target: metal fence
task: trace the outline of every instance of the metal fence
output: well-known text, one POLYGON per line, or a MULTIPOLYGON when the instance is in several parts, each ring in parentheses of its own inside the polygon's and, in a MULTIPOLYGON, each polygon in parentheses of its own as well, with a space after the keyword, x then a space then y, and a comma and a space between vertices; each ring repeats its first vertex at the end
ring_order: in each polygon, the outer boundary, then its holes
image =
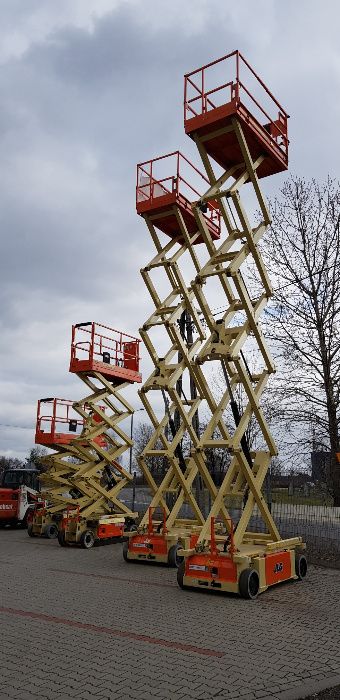
MULTIPOLYGON (((311 563, 340 567, 340 508, 331 506, 290 503, 273 503, 271 505, 271 511, 278 528, 283 538, 301 536, 307 545, 308 557, 311 563)), ((145 512, 151 500, 151 494, 148 488, 143 486, 138 486, 134 488, 127 488, 123 490, 122 497, 126 504, 141 515, 145 512)), ((265 531, 264 523, 256 506, 248 528, 252 531, 265 531)), ((242 510, 240 506, 230 507, 230 513, 234 523, 237 524, 242 510)), ((192 517, 189 507, 184 505, 180 512, 180 517, 192 517)), ((207 516, 209 509, 209 499, 205 497, 203 510, 207 516)))

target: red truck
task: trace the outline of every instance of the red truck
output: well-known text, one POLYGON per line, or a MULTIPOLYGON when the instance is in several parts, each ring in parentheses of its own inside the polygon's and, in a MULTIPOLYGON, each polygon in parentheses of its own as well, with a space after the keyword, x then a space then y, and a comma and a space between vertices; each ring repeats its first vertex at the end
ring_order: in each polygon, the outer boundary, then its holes
POLYGON ((33 509, 35 504, 39 499, 40 486, 39 483, 39 472, 33 468, 21 468, 17 469, 8 469, 4 471, 0 484, 0 527, 4 527, 7 525, 15 525, 20 524, 26 527, 28 514, 33 509))

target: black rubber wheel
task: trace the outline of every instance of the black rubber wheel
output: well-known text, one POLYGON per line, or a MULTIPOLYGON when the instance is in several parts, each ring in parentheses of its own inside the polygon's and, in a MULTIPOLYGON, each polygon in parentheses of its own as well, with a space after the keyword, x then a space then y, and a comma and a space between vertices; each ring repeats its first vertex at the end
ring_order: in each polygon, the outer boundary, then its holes
POLYGON ((57 537, 58 535, 58 530, 57 526, 53 523, 50 524, 45 526, 44 531, 44 536, 49 539, 53 539, 57 537))
POLYGON ((241 596, 246 599, 254 599, 257 597, 259 590, 259 577, 257 571, 249 568, 242 571, 239 580, 239 592, 241 596))
POLYGON ((27 532, 29 537, 34 537, 35 535, 35 533, 33 531, 33 525, 34 524, 30 523, 27 528, 27 532))
POLYGON ((129 546, 129 542, 127 541, 123 543, 123 548, 122 552, 123 554, 123 558, 125 562, 130 563, 131 560, 128 557, 129 546))
POLYGON ((65 538, 65 531, 63 530, 59 530, 58 533, 57 537, 59 545, 63 547, 67 547, 68 545, 65 538))
POLYGON ((185 571, 185 561, 183 560, 179 565, 177 571, 177 582, 180 588, 183 590, 186 588, 183 583, 185 571))
POLYGON ((307 573, 307 568, 308 568, 306 556, 302 554, 296 554, 295 561, 295 570, 297 577, 298 575, 299 580, 303 580, 305 577, 307 573))
POLYGON ((89 549, 93 547, 95 543, 95 536, 92 530, 86 530, 81 534, 80 541, 81 546, 86 549, 89 549))
POLYGON ((168 554, 168 564, 169 566, 174 568, 178 568, 183 561, 183 557, 178 556, 177 551, 178 553, 178 550, 182 549, 182 545, 178 543, 177 543, 170 548, 168 554))

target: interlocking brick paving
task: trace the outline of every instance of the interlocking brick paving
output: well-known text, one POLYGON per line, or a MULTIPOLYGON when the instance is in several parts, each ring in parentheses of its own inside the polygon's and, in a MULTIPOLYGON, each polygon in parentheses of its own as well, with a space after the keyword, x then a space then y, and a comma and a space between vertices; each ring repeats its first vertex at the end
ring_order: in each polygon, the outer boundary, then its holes
POLYGON ((167 568, 123 562, 120 544, 87 550, 59 547, 57 541, 29 538, 22 530, 1 530, 0 535, 0 621, 2 653, 0 657, 0 699, 30 700, 34 698, 94 700, 146 700, 156 698, 160 700, 237 700, 292 700, 339 682, 340 666, 340 571, 311 568, 304 583, 293 582, 271 589, 254 601, 246 601, 236 597, 181 590, 177 587, 175 571, 167 568))
POLYGON ((329 689, 314 694, 305 699, 306 700, 339 700, 340 696, 340 686, 336 686, 335 688, 329 689))

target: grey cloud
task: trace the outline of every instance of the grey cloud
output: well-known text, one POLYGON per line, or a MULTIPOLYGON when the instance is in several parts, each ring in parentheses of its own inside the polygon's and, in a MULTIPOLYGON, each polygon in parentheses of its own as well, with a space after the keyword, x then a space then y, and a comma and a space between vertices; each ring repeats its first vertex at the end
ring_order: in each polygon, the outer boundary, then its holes
MULTIPOLYGON (((336 31, 340 14, 337 2, 330 2, 334 20, 329 28, 323 8, 316 2, 254 2, 247 0, 230 9, 228 3, 186 1, 184 24, 179 3, 162 5, 172 21, 160 21, 160 2, 153 1, 122 6, 98 20, 90 32, 71 25, 50 33, 41 43, 33 43, 21 58, 10 60, 0 70, 0 133, 2 164, 0 173, 1 279, 1 387, 0 422, 16 424, 19 410, 22 424, 34 423, 35 404, 40 395, 80 396, 83 389, 67 371, 71 322, 94 319, 135 333, 152 308, 138 271, 153 252, 143 222, 135 216, 135 163, 180 148, 198 163, 193 143, 185 137, 183 127, 183 74, 233 49, 240 48, 292 115, 290 124, 292 169, 308 176, 337 175, 339 144, 337 131, 338 107, 334 96, 339 84, 339 55, 336 31)), ((11 449, 18 453, 31 445, 33 436, 17 430, 13 447, 8 436, 0 449, 11 449)), ((3 8, 5 30, 21 16, 23 3, 10 1, 3 8)), ((278 192, 282 176, 263 183, 267 194, 278 192)), ((42 6, 41 0, 29 4, 31 11, 42 6)), ((145 375, 150 365, 144 360, 145 375)))

